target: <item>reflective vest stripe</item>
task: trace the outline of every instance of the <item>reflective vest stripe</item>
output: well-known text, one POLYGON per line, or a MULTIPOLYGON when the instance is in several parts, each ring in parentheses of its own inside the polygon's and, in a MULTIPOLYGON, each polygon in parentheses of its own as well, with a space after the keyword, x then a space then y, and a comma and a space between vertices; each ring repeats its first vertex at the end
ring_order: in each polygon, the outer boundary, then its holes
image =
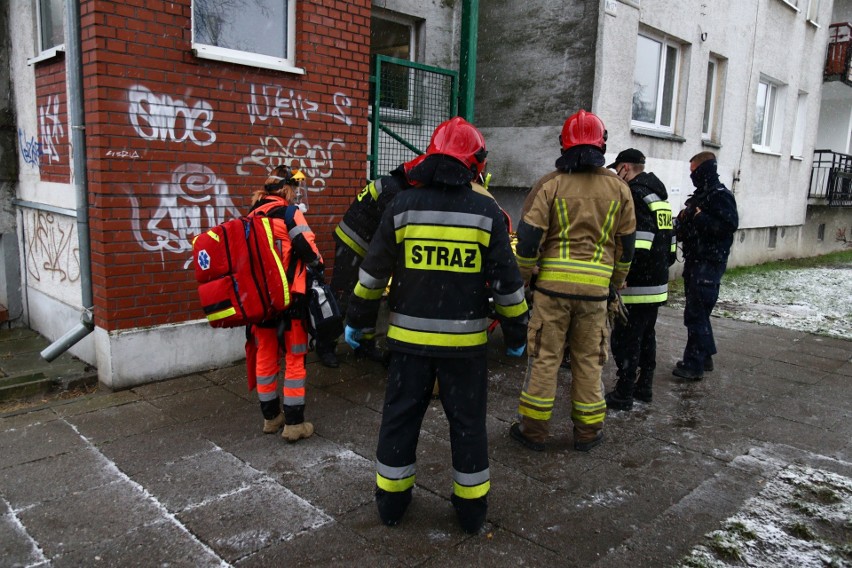
POLYGON ((587 274, 560 272, 549 270, 541 270, 538 276, 538 282, 566 282, 578 284, 588 284, 608 288, 610 280, 608 277, 601 277, 587 274))
POLYGON ((645 250, 651 250, 655 234, 653 232, 637 231, 636 234, 635 248, 645 250))
POLYGON ((516 260, 520 268, 530 267, 534 267, 536 264, 538 259, 535 257, 524 257, 516 255, 516 260))
POLYGON ((367 249, 369 248, 369 244, 355 233, 351 228, 342 221, 335 229, 335 234, 350 248, 357 254, 362 257, 366 256, 367 249))
POLYGON ((380 300, 384 291, 384 288, 378 289, 371 289, 364 286, 359 282, 355 286, 353 293, 358 297, 365 300, 380 300))
POLYGON ((398 214, 394 217, 394 226, 397 230, 407 225, 450 226, 474 228, 490 233, 492 228, 493 220, 491 217, 469 213, 434 211, 409 210, 398 214))
POLYGON ((596 244, 596 251, 592 259, 593 262, 600 262, 603 256, 604 250, 604 246, 609 240, 614 224, 614 219, 616 214, 620 207, 620 203, 616 201, 612 201, 603 225, 601 228, 601 234, 596 244))
POLYGON ((485 483, 474 486, 464 486, 454 481, 453 488, 454 494, 459 497, 465 499, 475 499, 483 497, 490 491, 490 481, 485 482, 485 483))
POLYGON ((466 243, 477 243, 485 247, 489 246, 491 236, 489 232, 473 227, 463 227, 432 225, 410 225, 410 224, 396 230, 395 234, 397 243, 401 243, 405 240, 423 240, 450 241, 466 243))
POLYGON ((561 242, 560 247, 560 254, 561 258, 570 258, 570 245, 569 241, 570 221, 567 209, 567 203, 565 199, 558 199, 555 203, 560 227, 559 237, 561 242))
POLYGON ((665 292, 660 294, 650 295, 622 296, 622 299, 625 304, 644 304, 661 303, 667 301, 667 292, 665 292))
POLYGON ((487 332, 484 330, 480 332, 465 334, 453 334, 425 332, 409 330, 392 325, 390 325, 388 330, 387 337, 394 340, 415 345, 429 346, 434 347, 472 347, 487 344, 487 332))
POLYGON ((413 487, 415 480, 415 473, 416 469, 415 464, 399 467, 393 467, 385 465, 376 460, 376 483, 379 488, 389 492, 401 492, 413 487))
POLYGON ((378 201, 378 199, 383 190, 382 185, 382 179, 380 178, 369 184, 369 191, 374 201, 378 201))
POLYGON ((395 312, 389 313, 389 323, 401 327, 415 331, 461 334, 478 332, 487 329, 487 319, 483 318, 468 320, 455 320, 424 318, 406 315, 395 312))
MULTIPOLYGON (((282 283, 282 287, 285 305, 289 305, 290 299, 289 287, 285 269, 278 254, 273 255, 275 262, 279 277, 282 283)), ((271 220, 267 217, 261 217, 269 248, 273 250, 278 250, 275 246, 275 241, 273 229, 271 224, 271 220)))
POLYGON ((509 318, 519 317, 528 311, 529 309, 525 300, 520 303, 509 306, 502 305, 495 302, 495 311, 498 315, 509 318))
POLYGON ((298 224, 291 229, 290 229, 288 233, 291 240, 293 240, 300 234, 308 232, 311 232, 310 226, 298 224))
POLYGON ((670 252, 675 253, 677 249, 677 238, 674 234, 671 239, 670 252))
POLYGON ((209 322, 217 321, 217 320, 229 317, 236 314, 236 309, 232 307, 226 309, 206 315, 209 322))

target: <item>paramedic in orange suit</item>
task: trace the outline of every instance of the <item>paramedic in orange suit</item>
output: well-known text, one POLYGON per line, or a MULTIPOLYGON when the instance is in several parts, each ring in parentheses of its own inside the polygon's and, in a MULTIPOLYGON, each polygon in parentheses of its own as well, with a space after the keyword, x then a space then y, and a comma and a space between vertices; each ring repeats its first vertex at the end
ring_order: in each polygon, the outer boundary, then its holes
POLYGON ((279 165, 267 179, 264 188, 253 193, 251 212, 265 214, 271 218, 275 238, 281 242, 283 260, 291 295, 291 306, 281 318, 251 326, 249 332, 256 346, 256 361, 255 366, 257 391, 264 420, 263 433, 276 433, 283 427, 282 437, 291 443, 311 436, 314 431, 313 424, 304 420, 306 370, 305 359, 308 349, 308 335, 304 323, 307 307, 306 294, 308 266, 321 273, 324 263, 315 243, 315 236, 295 200, 305 179, 304 173, 279 165), (278 394, 278 380, 281 352, 284 352, 285 364, 283 386, 283 406, 278 394), (291 227, 288 231, 285 213, 290 205, 291 227))

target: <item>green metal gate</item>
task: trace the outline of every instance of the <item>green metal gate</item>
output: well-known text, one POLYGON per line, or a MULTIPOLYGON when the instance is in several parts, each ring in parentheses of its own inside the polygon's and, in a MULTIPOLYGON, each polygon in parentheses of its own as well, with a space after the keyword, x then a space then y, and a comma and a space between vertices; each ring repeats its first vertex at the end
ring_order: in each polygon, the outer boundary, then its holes
POLYGON ((459 83, 458 72, 377 54, 375 62, 375 75, 370 78, 372 88, 370 121, 369 174, 371 180, 386 174, 401 163, 423 153, 428 146, 432 132, 437 125, 457 114, 459 83))

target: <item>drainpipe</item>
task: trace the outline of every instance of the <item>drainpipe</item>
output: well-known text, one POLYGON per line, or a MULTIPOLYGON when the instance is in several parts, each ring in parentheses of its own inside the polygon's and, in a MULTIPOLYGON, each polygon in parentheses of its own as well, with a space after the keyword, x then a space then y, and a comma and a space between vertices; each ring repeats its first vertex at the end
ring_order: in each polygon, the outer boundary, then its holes
POLYGON ((474 108, 477 52, 479 4, 478 0, 464 0, 462 6, 462 14, 460 56, 460 94, 459 115, 472 123, 474 119, 474 108))
POLYGON ((79 246, 81 275, 81 298, 83 309, 79 323, 40 353, 45 360, 52 361, 85 337, 94 330, 93 307, 93 297, 91 277, 91 247, 88 216, 88 193, 84 114, 83 105, 80 8, 78 0, 66 0, 66 59, 68 67, 68 102, 72 159, 72 171, 75 188, 77 208, 77 227, 79 246))

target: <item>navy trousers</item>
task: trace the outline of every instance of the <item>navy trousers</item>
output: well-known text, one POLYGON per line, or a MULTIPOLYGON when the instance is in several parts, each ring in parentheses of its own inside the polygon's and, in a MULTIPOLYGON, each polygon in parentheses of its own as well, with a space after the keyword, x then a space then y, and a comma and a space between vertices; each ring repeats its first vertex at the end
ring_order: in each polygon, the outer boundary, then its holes
POLYGON ((684 324, 687 329, 688 337, 683 356, 684 365, 689 369, 703 374, 705 359, 717 353, 710 320, 711 313, 718 299, 721 278, 725 271, 726 263, 719 263, 699 261, 691 261, 687 258, 683 274, 685 290, 684 324))

